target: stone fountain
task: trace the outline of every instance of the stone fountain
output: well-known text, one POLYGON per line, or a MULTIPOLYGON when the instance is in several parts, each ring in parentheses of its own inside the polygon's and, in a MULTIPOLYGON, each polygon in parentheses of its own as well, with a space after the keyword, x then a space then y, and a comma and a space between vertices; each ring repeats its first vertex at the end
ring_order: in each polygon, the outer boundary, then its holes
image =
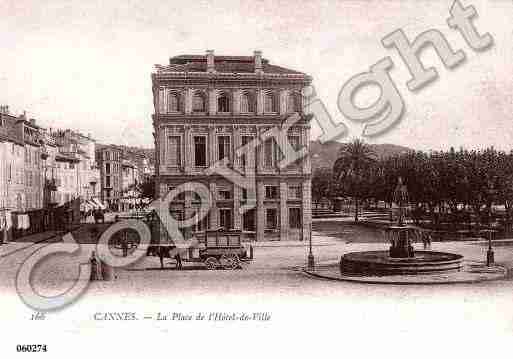
POLYGON ((397 225, 393 226, 389 226, 386 230, 386 234, 391 244, 389 251, 389 256, 392 258, 413 258, 415 254, 411 241, 412 232, 416 229, 405 224, 405 219, 407 208, 409 201, 407 187, 403 184, 401 176, 400 178, 399 176, 397 185, 394 191, 393 200, 398 205, 398 216, 397 225))
POLYGON ((422 234, 422 230, 414 226, 408 225, 406 218, 409 200, 407 188, 400 177, 393 194, 393 200, 397 207, 397 223, 385 227, 385 236, 391 244, 388 250, 384 250, 346 253, 341 257, 340 268, 342 275, 395 275, 402 274, 413 275, 452 271, 457 271, 461 270, 463 255, 426 250, 420 251, 414 250, 412 239, 422 234))

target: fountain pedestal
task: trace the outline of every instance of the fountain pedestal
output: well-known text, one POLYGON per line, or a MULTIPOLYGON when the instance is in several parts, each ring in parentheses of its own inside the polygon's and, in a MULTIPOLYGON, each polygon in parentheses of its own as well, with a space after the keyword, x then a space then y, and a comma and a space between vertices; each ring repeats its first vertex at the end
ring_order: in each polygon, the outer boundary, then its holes
POLYGON ((387 235, 391 244, 389 251, 389 256, 392 258, 414 258, 414 251, 409 234, 409 232, 413 229, 407 226, 400 226, 391 226, 387 228, 387 235))

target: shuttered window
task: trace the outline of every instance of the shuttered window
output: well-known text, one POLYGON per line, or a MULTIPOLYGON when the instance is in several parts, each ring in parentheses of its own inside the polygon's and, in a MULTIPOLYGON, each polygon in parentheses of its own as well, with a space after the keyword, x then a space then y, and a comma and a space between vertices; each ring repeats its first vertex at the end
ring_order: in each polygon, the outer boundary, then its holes
POLYGON ((287 99, 287 112, 291 113, 294 112, 300 112, 300 98, 298 94, 289 94, 288 98, 287 99))
POLYGON ((206 137, 204 136, 196 136, 194 137, 195 155, 195 159, 194 159, 196 168, 197 167, 205 167, 206 165, 206 137))
POLYGON ((274 139, 275 138, 268 138, 264 143, 264 167, 269 168, 273 168, 276 166, 278 154, 277 151, 278 151, 276 143, 274 139))
POLYGON ((175 113, 180 112, 180 105, 181 107, 180 99, 180 95, 177 93, 170 93, 168 97, 168 112, 171 113, 175 113))
POLYGON ((222 93, 218 98, 217 102, 218 104, 218 112, 223 113, 231 112, 230 111, 230 101, 228 95, 224 93, 222 93))
POLYGON ((192 108, 193 112, 206 112, 205 99, 203 95, 199 93, 196 93, 193 98, 192 104, 192 108))
POLYGON ((244 92, 246 93, 242 93, 240 103, 241 101, 240 107, 241 105, 240 112, 243 113, 252 113, 256 111, 254 109, 255 105, 253 99, 253 95, 252 97, 250 93, 244 92))
POLYGON ((218 160, 223 160, 226 156, 226 158, 230 159, 230 136, 218 136, 218 160))
POLYGON ((264 113, 273 113, 277 112, 277 100, 275 95, 271 92, 268 92, 264 94, 264 113))
POLYGON ((288 191, 288 198, 291 199, 300 199, 301 197, 301 186, 297 185, 298 186, 294 185, 295 186, 289 186, 288 191))
POLYGON ((277 220, 277 210, 274 208, 269 208, 267 209, 266 210, 266 229, 272 230, 277 229, 278 225, 277 220))
POLYGON ((180 166, 181 162, 181 137, 179 136, 169 136, 168 138, 167 157, 167 162, 169 166, 178 167, 180 166))
POLYGON ((301 224, 301 209, 299 208, 289 208, 289 228, 300 228, 301 224))

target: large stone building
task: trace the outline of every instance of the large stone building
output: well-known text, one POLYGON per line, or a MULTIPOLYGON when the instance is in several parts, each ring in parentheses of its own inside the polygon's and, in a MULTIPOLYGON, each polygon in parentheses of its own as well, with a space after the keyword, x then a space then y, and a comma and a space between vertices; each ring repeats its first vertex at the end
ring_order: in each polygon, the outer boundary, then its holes
MULTIPOLYGON (((302 73, 271 64, 256 50, 253 56, 215 56, 213 51, 207 51, 206 55, 182 55, 171 58, 169 65, 157 65, 152 77, 155 114, 153 119, 156 155, 156 190, 158 196, 164 196, 169 190, 189 181, 201 182, 210 189, 214 199, 206 219, 195 226, 194 230, 215 229, 221 228, 242 230, 247 238, 259 240, 280 239, 304 239, 309 237, 311 228, 311 164, 307 155, 284 168, 277 165, 288 154, 281 151, 283 141, 270 138, 261 143, 245 155, 236 155, 236 150, 258 138, 265 132, 273 128, 281 128, 290 114, 299 113, 299 120, 288 129, 287 138, 290 145, 296 150, 309 146, 310 125, 303 112, 302 91, 311 81, 310 77, 302 73), (226 161, 227 167, 242 174, 246 172, 254 177, 256 188, 256 208, 241 214, 240 209, 248 199, 248 192, 225 177, 206 170, 220 160, 226 161), (247 163, 254 163, 254 169, 248 171, 247 163)), ((175 218, 190 218, 199 208, 198 198, 187 192, 173 201, 170 210, 175 218)))

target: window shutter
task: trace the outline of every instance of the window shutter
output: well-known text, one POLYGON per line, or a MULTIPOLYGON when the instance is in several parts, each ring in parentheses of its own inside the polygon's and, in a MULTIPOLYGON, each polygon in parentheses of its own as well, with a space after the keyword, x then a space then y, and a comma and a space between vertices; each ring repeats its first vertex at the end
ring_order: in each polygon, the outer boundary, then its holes
POLYGON ((167 153, 168 165, 172 166, 179 167, 181 163, 181 138, 178 136, 170 136, 168 139, 168 148, 167 153))

